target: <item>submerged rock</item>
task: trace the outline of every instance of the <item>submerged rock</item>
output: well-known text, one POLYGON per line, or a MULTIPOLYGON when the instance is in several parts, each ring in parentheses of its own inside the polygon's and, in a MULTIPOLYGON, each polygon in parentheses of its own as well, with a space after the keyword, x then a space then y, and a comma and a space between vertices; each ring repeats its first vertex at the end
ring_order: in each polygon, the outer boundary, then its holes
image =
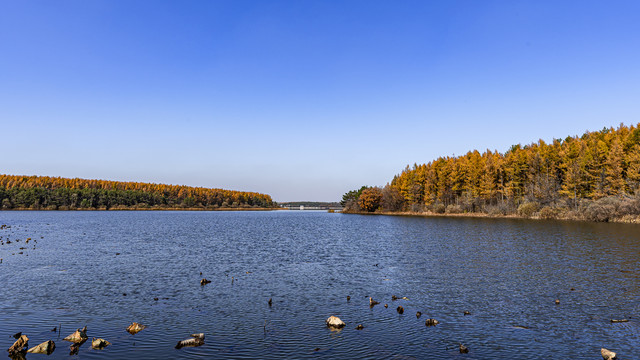
POLYGON ((12 355, 25 352, 27 347, 28 347, 28 342, 29 338, 25 335, 20 335, 19 337, 14 343, 7 351, 9 352, 9 355, 12 355))
POLYGON ((75 343, 82 343, 88 339, 87 335, 86 334, 87 327, 86 326, 82 329, 78 329, 73 333, 64 338, 63 339, 63 340, 68 341, 75 343))
POLYGON ((468 311, 465 311, 464 310, 463 315, 467 316, 465 315, 469 315, 472 314, 468 311))
POLYGON ((8 358, 12 360, 27 360, 26 357, 26 352, 16 352, 18 353, 10 354, 9 353, 8 358))
POLYGON ((50 355, 55 349, 55 344, 52 340, 48 340, 48 341, 42 343, 30 349, 26 352, 31 353, 36 353, 50 355))
POLYGON ((79 348, 82 343, 74 343, 70 345, 70 351, 69 355, 77 355, 79 351, 79 348))
POLYGON ((603 360, 612 360, 616 359, 616 353, 607 349, 603 348, 601 348, 601 354, 603 358, 603 360))
POLYGON ((104 348, 107 346, 111 345, 111 343, 101 338, 92 338, 92 347, 93 349, 97 349, 99 350, 104 348))
POLYGON ((147 326, 139 324, 140 323, 134 322, 132 324, 127 327, 126 331, 133 335, 134 335, 139 332, 146 328, 147 326))
POLYGON ((419 318, 420 318, 422 314, 419 310, 416 314, 416 317, 419 318))
POLYGON ((356 326, 356 330, 360 330, 364 329, 364 326, 361 324, 360 324, 356 326))
POLYGON ((330 327, 337 328, 341 328, 345 326, 346 324, 339 318, 335 316, 330 316, 326 321, 327 326, 330 327))

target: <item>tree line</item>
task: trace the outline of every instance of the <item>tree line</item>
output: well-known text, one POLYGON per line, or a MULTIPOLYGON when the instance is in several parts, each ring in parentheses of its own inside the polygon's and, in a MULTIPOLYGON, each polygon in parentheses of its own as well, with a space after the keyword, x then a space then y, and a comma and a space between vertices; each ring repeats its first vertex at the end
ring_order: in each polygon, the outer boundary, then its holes
POLYGON ((346 193, 342 201, 348 207, 347 211, 406 211, 442 213, 486 213, 492 215, 503 215, 516 214, 526 217, 559 218, 576 218, 600 221, 608 221, 619 217, 640 215, 640 124, 628 126, 622 124, 616 129, 612 127, 593 132, 586 131, 582 136, 570 136, 563 139, 554 139, 549 144, 542 140, 526 145, 514 145, 504 153, 487 150, 482 153, 474 149, 461 156, 441 157, 425 164, 408 166, 384 187, 366 187, 346 193))
POLYGON ((269 195, 252 192, 245 192, 211 188, 132 182, 127 182, 39 176, 0 175, 0 209, 47 209, 51 210, 98 209, 189 208, 215 209, 220 208, 269 208, 277 206, 269 195))

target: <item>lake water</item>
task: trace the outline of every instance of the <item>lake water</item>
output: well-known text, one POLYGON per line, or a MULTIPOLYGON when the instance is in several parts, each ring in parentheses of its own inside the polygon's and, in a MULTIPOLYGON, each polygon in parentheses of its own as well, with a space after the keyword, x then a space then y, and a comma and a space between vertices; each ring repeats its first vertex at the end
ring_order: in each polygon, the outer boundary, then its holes
POLYGON ((0 212, 0 223, 12 226, 0 231, 4 245, 0 245, 0 348, 7 350, 14 340, 10 335, 20 331, 29 336, 31 347, 52 338, 58 347, 51 356, 28 354, 27 358, 137 359, 212 358, 222 359, 341 358, 384 359, 515 359, 567 358, 600 359, 601 346, 616 351, 621 359, 640 358, 640 225, 498 219, 367 216, 305 211, 239 212, 113 212, 0 212), (69 356, 69 343, 61 339, 86 324, 88 337, 101 337, 114 344, 103 350, 92 350, 89 341, 81 346, 78 356, 69 356), (206 334, 205 346, 175 349, 176 342, 201 331, 206 334), (340 332, 326 328, 325 318, 335 314, 348 324, 340 332), (134 320, 149 327, 134 336, 124 330, 134 320), (424 326, 428 317, 441 321, 436 327, 424 326), (460 342, 469 348, 469 354, 459 354, 460 342), (368 296, 382 303, 370 309, 368 296), (625 323, 611 323, 610 319, 630 319, 625 323), (392 302, 392 295, 409 298, 392 302), (200 286, 203 276, 213 282, 200 286), (61 335, 50 330, 61 325, 61 335), (403 315, 395 309, 404 306, 403 315))

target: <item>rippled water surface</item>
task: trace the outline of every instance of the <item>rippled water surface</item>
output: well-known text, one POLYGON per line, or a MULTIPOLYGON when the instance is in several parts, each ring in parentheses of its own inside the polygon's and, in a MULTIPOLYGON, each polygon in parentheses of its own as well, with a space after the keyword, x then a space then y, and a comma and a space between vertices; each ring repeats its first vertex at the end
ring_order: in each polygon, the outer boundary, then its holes
POLYGON ((0 348, 7 349, 15 340, 9 336, 20 331, 29 336, 31 347, 52 338, 58 347, 51 356, 28 354, 27 358, 145 359, 204 358, 232 359, 249 358, 485 359, 598 358, 601 346, 616 351, 621 359, 640 358, 640 225, 486 219, 367 216, 294 211, 267 212, 0 212, 0 223, 12 226, 0 231, 0 286, 0 348), (101 351, 91 349, 90 341, 81 346, 78 356, 69 356, 69 344, 61 338, 86 325, 89 337, 101 337, 114 344, 101 351), (175 343, 198 331, 206 334, 205 346, 175 350, 175 343), (337 315, 348 324, 342 331, 329 331, 324 322, 329 315, 337 315), (134 336, 124 330, 133 320, 149 327, 134 336), (426 318, 439 319, 439 326, 425 327, 426 318), (468 354, 459 354, 460 342, 471 350, 468 354), (370 309, 368 296, 382 303, 370 309), (625 323, 611 323, 610 319, 630 319, 625 323), (203 276, 213 282, 200 287, 203 276), (409 298, 392 302, 391 295, 409 298), (61 325, 61 334, 50 330, 61 325), (404 306, 403 315, 395 309, 404 306))

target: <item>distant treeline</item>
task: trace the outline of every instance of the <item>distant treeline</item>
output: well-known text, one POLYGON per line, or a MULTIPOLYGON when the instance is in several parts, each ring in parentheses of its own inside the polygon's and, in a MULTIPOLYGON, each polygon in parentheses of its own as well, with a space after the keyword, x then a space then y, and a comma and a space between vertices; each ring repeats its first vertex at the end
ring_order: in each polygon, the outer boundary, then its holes
POLYGON ((0 175, 0 209, 38 209, 61 210, 84 209, 107 209, 200 208, 205 209, 228 208, 269 208, 277 206, 268 195, 252 192, 245 192, 197 187, 146 183, 75 179, 57 177, 0 175))
POLYGON ((291 206, 295 207, 299 206, 312 207, 339 207, 341 203, 335 202, 320 202, 304 201, 301 201, 297 202, 288 202, 278 203, 279 205, 284 206, 291 206))
POLYGON ((346 193, 342 200, 348 211, 404 211, 459 214, 464 213, 485 213, 491 215, 506 215, 515 214, 526 217, 584 219, 598 221, 608 221, 627 217, 636 219, 640 212, 640 127, 620 125, 617 129, 609 128, 547 143, 542 140, 525 146, 514 145, 504 154, 494 151, 470 151, 463 156, 442 157, 425 164, 408 167, 383 188, 366 187, 346 193))

